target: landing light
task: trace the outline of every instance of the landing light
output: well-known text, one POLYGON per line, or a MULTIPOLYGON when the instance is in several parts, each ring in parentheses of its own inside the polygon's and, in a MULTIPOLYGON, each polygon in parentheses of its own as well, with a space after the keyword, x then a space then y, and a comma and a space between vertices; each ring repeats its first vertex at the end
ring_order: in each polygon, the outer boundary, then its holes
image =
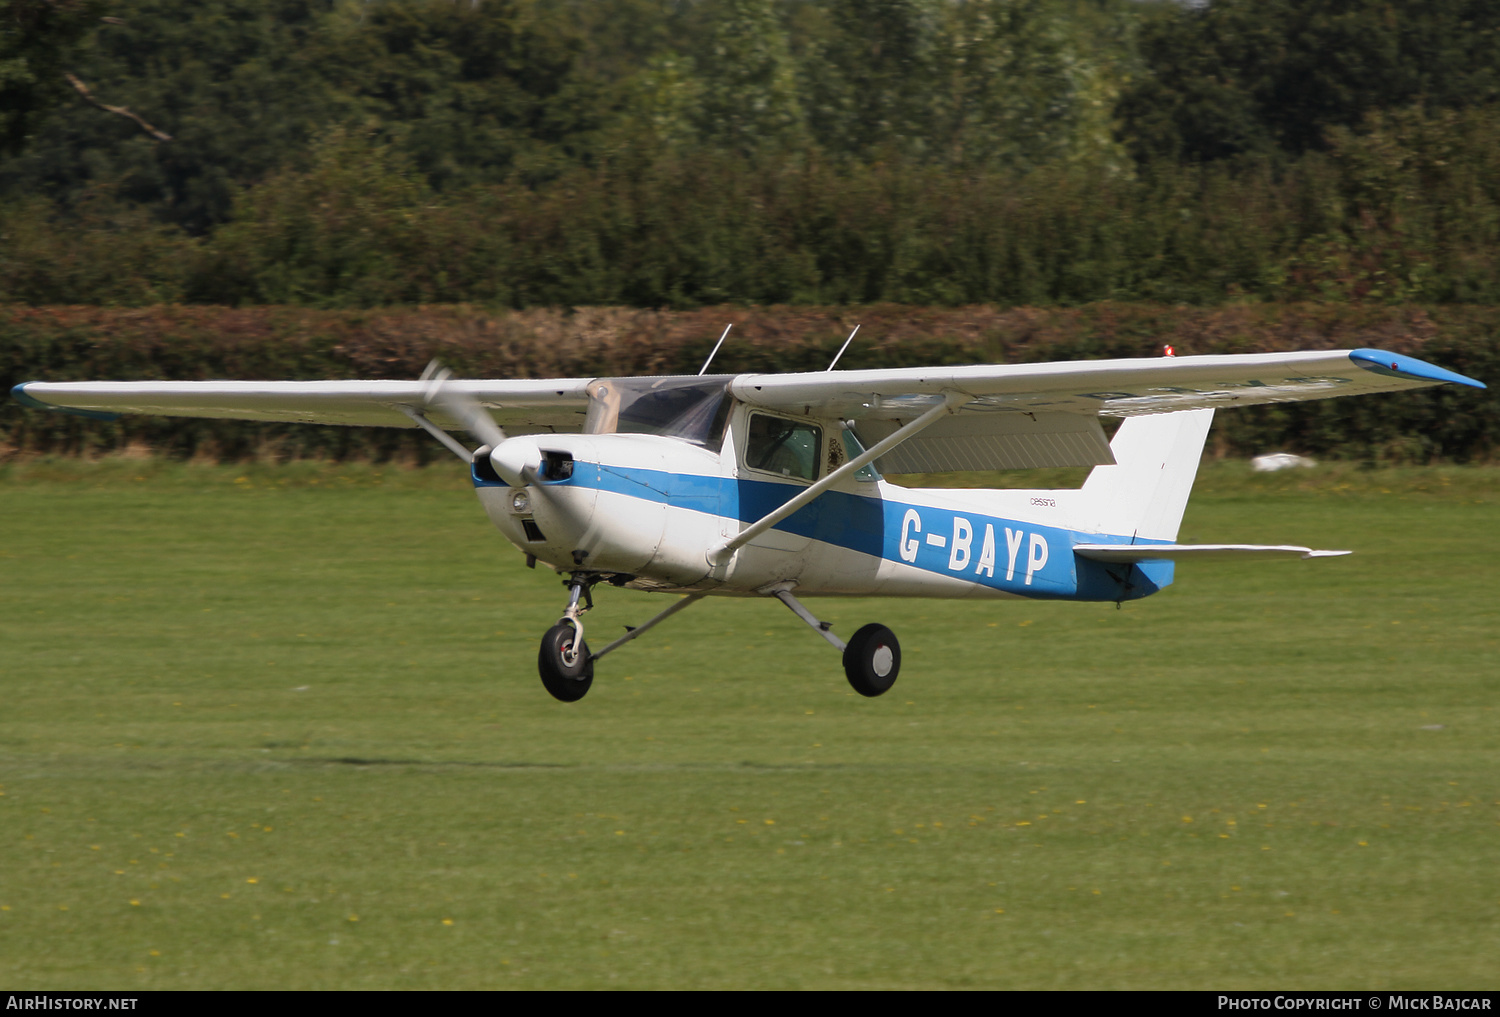
POLYGON ((530 507, 528 491, 522 490, 517 490, 512 494, 511 501, 511 507, 514 512, 519 514, 528 512, 530 507))

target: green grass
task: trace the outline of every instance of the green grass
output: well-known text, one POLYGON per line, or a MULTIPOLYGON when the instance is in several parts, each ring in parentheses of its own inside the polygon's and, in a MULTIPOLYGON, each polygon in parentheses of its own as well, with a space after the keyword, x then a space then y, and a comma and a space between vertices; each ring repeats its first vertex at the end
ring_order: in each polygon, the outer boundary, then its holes
MULTIPOLYGON (((1430 468, 1369 473, 1340 467, 1258 476, 1239 463, 1206 468, 1183 529, 1183 540, 1292 542, 1357 550, 1349 559, 1182 567, 1169 591, 1128 605, 829 600, 815 604, 844 634, 873 619, 894 627, 906 649, 902 679, 889 696, 868 702, 847 690, 836 656, 777 603, 707 600, 604 662, 590 696, 573 706, 551 701, 535 676, 535 643, 564 603, 557 577, 528 569, 485 521, 458 471, 317 465, 215 467, 120 459, 0 466, 0 984, 23 988, 616 987, 935 987, 1494 988, 1500 979, 1500 757, 1500 639, 1495 622, 1500 470, 1430 468)), ((596 639, 661 608, 664 599, 605 589, 588 621, 596 639)))

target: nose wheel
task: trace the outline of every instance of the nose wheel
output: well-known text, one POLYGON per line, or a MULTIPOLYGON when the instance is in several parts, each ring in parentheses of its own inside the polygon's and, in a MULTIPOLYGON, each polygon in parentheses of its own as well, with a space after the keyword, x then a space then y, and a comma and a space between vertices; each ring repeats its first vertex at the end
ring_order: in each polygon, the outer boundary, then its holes
POLYGON ((592 686, 594 668, 587 645, 582 638, 582 628, 572 619, 565 618, 546 632, 540 646, 538 664, 541 680, 548 693, 561 702, 574 702, 582 698, 592 686))

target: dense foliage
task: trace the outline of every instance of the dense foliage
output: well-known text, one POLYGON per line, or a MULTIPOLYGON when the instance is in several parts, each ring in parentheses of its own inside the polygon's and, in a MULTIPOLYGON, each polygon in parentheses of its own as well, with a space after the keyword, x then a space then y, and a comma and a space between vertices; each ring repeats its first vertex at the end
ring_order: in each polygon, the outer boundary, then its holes
POLYGON ((1212 304, 1249 298, 1500 303, 1500 7, 1477 0, 1222 0, 1202 5, 1098 0, 384 0, 203 0, 0 0, 0 301, 141 306, 164 302, 360 307, 459 301, 514 307, 595 304, 686 307, 727 303, 1077 304, 1106 299, 1212 304))
POLYGON ((1417 104, 1430 108, 1460 108, 1494 103, 1500 96, 1500 7, 1489 0, 1217 0, 1193 6, 1164 5, 1151 10, 1140 31, 1139 56, 1149 70, 1128 87, 1120 108, 1130 146, 1142 157, 1217 159, 1245 153, 1298 153, 1327 146, 1329 131, 1358 126, 1372 114, 1417 104))

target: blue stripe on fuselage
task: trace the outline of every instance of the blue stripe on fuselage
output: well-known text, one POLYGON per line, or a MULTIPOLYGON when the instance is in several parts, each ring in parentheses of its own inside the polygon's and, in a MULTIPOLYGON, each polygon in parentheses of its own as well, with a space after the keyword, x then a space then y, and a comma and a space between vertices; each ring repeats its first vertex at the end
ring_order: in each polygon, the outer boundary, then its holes
MULTIPOLYGON (((831 491, 776 525, 778 530, 1000 590, 1035 598, 1113 601, 1145 597, 1172 582, 1173 562, 1147 562, 1132 566, 1112 565, 1074 557, 1070 549, 1075 542, 1130 542, 1125 538, 1079 532, 928 505, 831 491)), ((570 479, 541 482, 548 486, 579 486, 667 504, 692 511, 731 517, 747 523, 761 518, 796 495, 801 488, 780 483, 608 466, 577 462, 570 479)), ((474 476, 476 487, 505 486, 474 476)))

